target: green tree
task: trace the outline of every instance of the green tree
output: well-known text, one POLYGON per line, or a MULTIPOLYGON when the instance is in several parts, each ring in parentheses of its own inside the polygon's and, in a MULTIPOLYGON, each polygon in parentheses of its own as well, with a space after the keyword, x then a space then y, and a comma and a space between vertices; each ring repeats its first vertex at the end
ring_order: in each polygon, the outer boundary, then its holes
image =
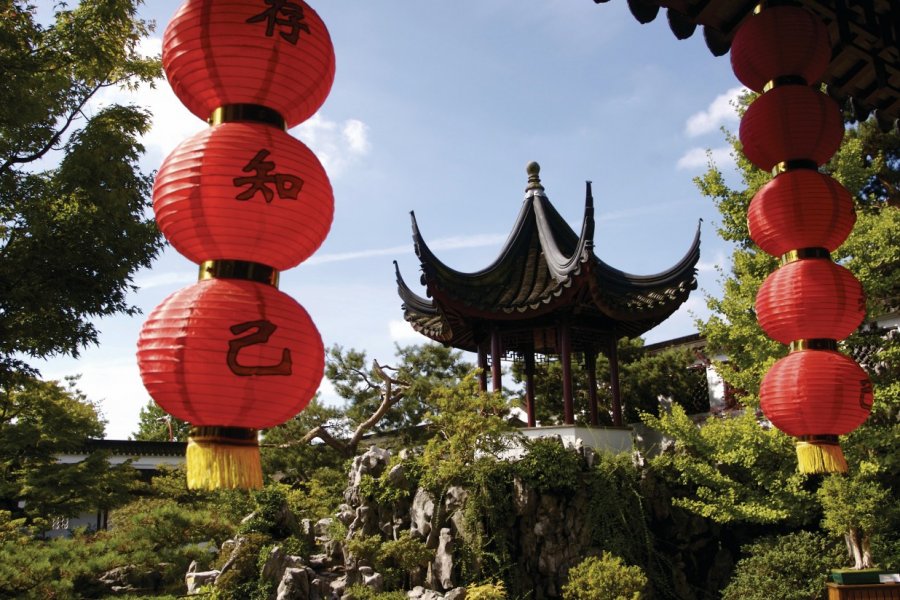
MULTIPOLYGON (((396 367, 392 369, 395 378, 406 383, 401 395, 390 411, 384 415, 374 427, 374 431, 387 431, 421 424, 423 416, 429 409, 429 398, 432 391, 439 386, 453 385, 462 379, 472 366, 462 360, 462 353, 438 344, 429 343, 421 345, 395 346, 396 367)), ((352 349, 347 350, 336 344, 328 350, 326 369, 326 375, 333 385, 338 395, 349 402, 346 415, 353 424, 362 423, 376 411, 382 399, 380 392, 379 375, 374 367, 368 366, 365 352, 352 349)))
POLYGON ((343 414, 339 409, 321 404, 317 394, 305 409, 287 422, 265 431, 261 445, 261 455, 264 473, 270 476, 277 476, 279 481, 293 485, 309 483, 319 468, 340 469, 345 457, 334 448, 326 444, 310 445, 306 437, 309 432, 320 426, 324 426, 341 421, 343 414))
POLYGON ((13 389, 6 388, 0 396, 0 497, 10 509, 17 510, 18 501, 24 501, 28 516, 75 516, 86 510, 110 509, 124 502, 137 473, 127 464, 111 468, 104 453, 93 453, 84 461, 72 464, 58 463, 58 454, 80 450, 88 438, 103 437, 104 425, 95 406, 76 388, 74 379, 65 387, 54 381, 29 380, 13 389))
POLYGON ((512 429, 505 419, 508 409, 507 403, 499 393, 487 393, 480 390, 476 371, 464 377, 457 385, 437 388, 431 395, 432 411, 425 415, 435 433, 426 444, 421 459, 423 475, 421 481, 422 486, 438 494, 450 485, 466 483, 475 472, 472 468, 477 460, 499 457, 509 446, 509 439, 512 429))
POLYGON ((680 406, 673 405, 671 413, 653 417, 646 414, 645 423, 676 441, 678 447, 653 459, 652 467, 664 477, 668 477, 681 486, 681 494, 672 499, 674 504, 721 523, 739 522, 765 524, 785 522, 795 526, 810 523, 817 514, 814 494, 805 485, 806 477, 797 472, 793 444, 790 438, 773 428, 761 428, 754 412, 748 411, 734 418, 710 418, 701 426, 691 420, 680 406))
POLYGON ((0 154, 0 386, 12 385, 15 374, 35 372, 21 357, 39 357, 63 353, 77 355, 81 348, 97 341, 98 331, 91 319, 119 313, 134 314, 137 309, 129 304, 127 294, 134 289, 131 278, 138 268, 149 266, 162 244, 148 209, 152 178, 139 170, 138 161, 143 149, 137 138, 149 129, 150 114, 135 106, 109 105, 86 117, 88 103, 103 88, 150 82, 160 75, 159 60, 140 57, 137 48, 139 40, 149 32, 151 25, 135 16, 139 0, 100 0, 80 3, 71 10, 58 3, 54 22, 46 27, 36 21, 34 6, 22 0, 11 0, 0 9, 0 154), (58 159, 58 166, 49 169, 44 161, 58 159))
POLYGON ((149 400, 146 405, 141 408, 139 416, 138 430, 132 435, 133 439, 140 441, 187 441, 191 426, 186 422, 169 415, 152 400, 149 400))

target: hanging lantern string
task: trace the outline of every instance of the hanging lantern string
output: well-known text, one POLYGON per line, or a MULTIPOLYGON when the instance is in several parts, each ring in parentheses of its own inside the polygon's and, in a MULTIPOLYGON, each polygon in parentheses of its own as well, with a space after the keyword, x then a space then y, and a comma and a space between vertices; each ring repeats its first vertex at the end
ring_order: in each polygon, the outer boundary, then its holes
POLYGON ((210 126, 218 125, 231 122, 249 122, 265 124, 284 130, 287 128, 285 119, 279 112, 267 106, 255 104, 228 104, 216 108, 207 119, 210 126))
POLYGON ((250 281, 269 285, 278 289, 280 273, 273 267, 253 262, 233 260, 208 260, 200 263, 198 280, 202 281, 210 279, 234 279, 250 281))

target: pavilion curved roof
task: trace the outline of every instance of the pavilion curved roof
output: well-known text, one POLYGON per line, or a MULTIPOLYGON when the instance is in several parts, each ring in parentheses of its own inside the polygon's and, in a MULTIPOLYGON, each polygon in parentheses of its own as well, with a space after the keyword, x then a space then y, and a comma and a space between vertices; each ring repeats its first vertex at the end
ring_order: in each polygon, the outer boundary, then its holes
POLYGON ((426 297, 416 293, 406 284, 395 262, 398 292, 403 302, 404 317, 419 332, 436 341, 467 350, 476 349, 479 329, 499 323, 508 328, 551 321, 562 315, 571 315, 574 327, 632 337, 642 334, 672 314, 696 287, 696 264, 699 259, 699 225, 692 244, 682 259, 670 269, 654 275, 644 276, 630 274, 611 267, 594 254, 594 208, 589 181, 580 232, 576 233, 553 207, 540 182, 537 163, 529 164, 529 183, 524 201, 512 230, 496 259, 484 269, 467 273, 453 269, 440 260, 428 246, 412 213, 413 242, 422 270, 421 282, 426 288, 426 297))

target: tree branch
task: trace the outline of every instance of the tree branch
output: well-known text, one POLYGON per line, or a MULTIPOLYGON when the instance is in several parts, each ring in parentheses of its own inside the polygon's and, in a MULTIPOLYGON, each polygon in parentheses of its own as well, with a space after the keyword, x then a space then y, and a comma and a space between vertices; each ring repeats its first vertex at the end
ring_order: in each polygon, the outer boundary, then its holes
POLYGON ((337 451, 343 456, 348 457, 355 455, 359 444, 365 434, 375 426, 384 416, 403 396, 404 389, 409 386, 409 383, 390 376, 385 369, 396 370, 389 366, 382 366, 374 359, 373 364, 373 370, 382 380, 382 386, 377 386, 371 382, 365 374, 358 370, 354 370, 373 388, 381 388, 381 403, 371 416, 358 425, 351 438, 345 442, 332 436, 326 427, 320 424, 310 430, 298 440, 274 446, 278 448, 287 448, 308 443, 317 438, 337 451))
POLYGON ((14 164, 20 164, 29 163, 40 159, 56 145, 63 134, 71 125, 87 103, 94 95, 98 90, 111 84, 109 83, 100 83, 93 87, 70 112, 65 122, 61 128, 57 130, 47 143, 42 148, 30 155, 22 157, 18 156, 12 156, 5 161, 0 167, 0 176, 4 173, 14 164))

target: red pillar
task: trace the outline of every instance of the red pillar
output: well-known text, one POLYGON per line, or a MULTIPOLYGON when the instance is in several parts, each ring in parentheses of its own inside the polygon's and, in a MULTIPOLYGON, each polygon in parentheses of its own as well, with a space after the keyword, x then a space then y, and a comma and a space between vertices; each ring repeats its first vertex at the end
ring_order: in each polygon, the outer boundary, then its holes
POLYGON ((596 367, 596 352, 592 349, 585 351, 585 363, 588 379, 588 383, 590 419, 590 424, 596 428, 599 424, 597 390, 596 367))
POLYGON ((560 356, 562 369, 563 387, 564 415, 564 424, 569 425, 574 425, 574 414, 571 363, 571 355, 572 351, 571 340, 571 330, 569 322, 564 322, 561 327, 560 336, 560 356))
POLYGON ((621 395, 619 381, 619 375, 617 345, 617 340, 614 334, 610 339, 609 349, 610 382, 612 398, 612 412, 613 424, 621 427, 623 423, 622 414, 621 395))
POLYGON ((501 371, 501 344, 500 333, 498 329, 494 328, 491 332, 491 374, 492 392, 498 392, 502 391, 501 371))
POLYGON ((487 392, 487 354, 484 341, 483 341, 478 344, 478 368, 480 369, 479 380, 479 385, 482 392, 487 392))
POLYGON ((526 382, 525 380, 526 407, 528 427, 536 427, 535 408, 534 385, 535 363, 534 350, 529 350, 525 352, 524 360, 526 382))

